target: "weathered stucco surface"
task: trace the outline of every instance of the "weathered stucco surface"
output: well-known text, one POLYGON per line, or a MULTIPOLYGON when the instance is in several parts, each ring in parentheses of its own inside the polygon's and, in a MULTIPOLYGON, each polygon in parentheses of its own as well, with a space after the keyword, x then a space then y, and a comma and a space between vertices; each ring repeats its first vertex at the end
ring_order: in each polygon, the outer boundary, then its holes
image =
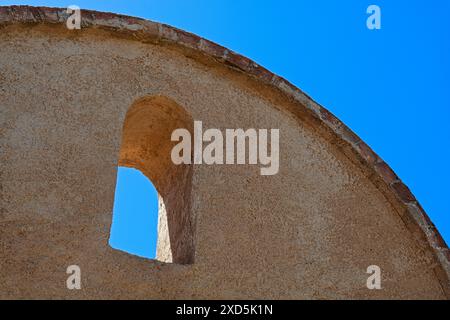
MULTIPOLYGON (((306 108, 279 90, 200 53, 158 42, 140 41, 98 28, 83 28, 79 31, 68 31, 63 24, 28 23, 5 24, 0 30, 1 209, 0 214, 0 298, 322 298, 420 298, 441 299, 449 297, 449 285, 444 262, 431 248, 425 234, 407 214, 419 205, 406 206, 382 179, 365 164, 374 155, 369 151, 365 160, 357 157, 347 143, 310 116, 306 108), (280 128, 280 172, 273 176, 261 176, 257 165, 194 166, 181 172, 169 170, 174 176, 152 171, 161 164, 153 164, 146 174, 168 182, 155 183, 164 198, 166 209, 175 203, 177 213, 181 205, 169 180, 179 173, 190 185, 183 201, 192 218, 194 260, 179 258, 189 264, 169 264, 144 259, 114 250, 108 246, 117 166, 120 161, 126 162, 121 149, 125 117, 132 104, 156 96, 176 102, 193 119, 203 121, 204 128, 280 128), (82 271, 82 290, 66 290, 66 266, 78 264, 82 271), (366 267, 377 264, 382 270, 382 290, 367 290, 366 267)), ((157 132, 168 134, 172 124, 154 120, 148 126, 159 125, 157 132)))

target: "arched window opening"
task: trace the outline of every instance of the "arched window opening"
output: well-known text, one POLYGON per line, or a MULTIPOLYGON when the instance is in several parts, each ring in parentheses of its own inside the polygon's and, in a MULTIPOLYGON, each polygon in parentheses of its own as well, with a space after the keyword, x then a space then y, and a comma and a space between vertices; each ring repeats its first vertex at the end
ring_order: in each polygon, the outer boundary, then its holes
MULTIPOLYGON (((172 132, 179 128, 184 128, 192 132, 193 120, 186 110, 169 98, 162 96, 149 96, 137 100, 129 109, 125 117, 118 166, 135 169, 153 183, 155 188, 154 193, 150 192, 148 201, 153 203, 153 209, 158 202, 158 215, 152 217, 150 212, 146 214, 147 218, 157 223, 156 252, 155 259, 165 262, 185 264, 194 263, 194 220, 191 209, 192 169, 191 165, 175 165, 171 159, 171 151, 176 142, 171 141, 172 132), (158 201, 155 200, 157 193, 158 201)), ((116 225, 118 221, 126 221, 120 215, 125 213, 128 219, 139 218, 138 213, 125 211, 113 219, 111 232, 117 232, 121 227, 116 225)), ((144 243, 134 244, 133 247, 139 248, 148 244, 152 231, 149 226, 148 234, 143 238, 136 237, 135 241, 143 241, 144 243)), ((137 255, 141 254, 120 248, 115 241, 115 235, 111 233, 111 246, 137 255)), ((121 171, 125 169, 119 168, 118 183, 121 183, 121 171)), ((120 194, 115 198, 119 202, 116 208, 120 208, 120 194)), ((132 233, 133 230, 124 231, 123 237, 127 237, 126 232, 132 233)), ((153 252, 150 247, 146 252, 153 252)), ((119 184, 116 191, 120 191, 119 184)))

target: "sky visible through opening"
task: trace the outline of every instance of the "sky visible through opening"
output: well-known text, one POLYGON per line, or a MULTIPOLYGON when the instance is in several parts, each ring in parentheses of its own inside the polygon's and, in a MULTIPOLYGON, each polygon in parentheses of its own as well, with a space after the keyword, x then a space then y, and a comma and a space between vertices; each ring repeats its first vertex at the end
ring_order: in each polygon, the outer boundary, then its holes
POLYGON ((158 216, 158 195, 156 190, 151 181, 138 170, 132 168, 118 167, 117 179, 113 212, 113 219, 110 236, 110 242, 111 247, 139 256, 154 259, 156 255, 157 232, 158 216))
POLYGON ((237 1, 186 0, 172 1, 88 1, 84 0, 64 1, 0 1, 0 5, 23 4, 60 7, 76 5, 82 8, 126 14, 165 23, 199 35, 245 55, 293 83, 332 112, 354 131, 384 159, 410 188, 448 243, 450 242, 450 79, 450 0, 444 0, 355 0, 237 1), (381 8, 381 30, 370 30, 366 27, 367 7, 374 4, 381 8))

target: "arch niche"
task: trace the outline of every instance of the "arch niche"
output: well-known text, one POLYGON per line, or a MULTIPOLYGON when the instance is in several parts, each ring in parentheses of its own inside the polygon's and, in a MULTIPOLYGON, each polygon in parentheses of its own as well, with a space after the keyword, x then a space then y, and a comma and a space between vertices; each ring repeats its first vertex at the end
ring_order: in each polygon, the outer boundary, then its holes
POLYGON ((158 235, 156 255, 157 260, 182 264, 189 264, 194 262, 194 224, 191 205, 192 173, 192 165, 174 165, 171 159, 171 151, 176 142, 171 142, 171 133, 178 128, 184 128, 193 133, 193 119, 186 110, 171 99, 164 96, 146 96, 137 100, 131 105, 126 114, 123 127, 121 146, 117 165, 137 169, 152 181, 158 192, 158 235))

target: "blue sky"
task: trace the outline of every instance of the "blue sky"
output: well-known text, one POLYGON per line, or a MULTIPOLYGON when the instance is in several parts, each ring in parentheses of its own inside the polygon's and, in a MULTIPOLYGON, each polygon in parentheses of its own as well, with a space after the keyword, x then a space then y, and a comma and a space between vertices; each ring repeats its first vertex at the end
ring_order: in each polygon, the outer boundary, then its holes
POLYGON ((158 198, 156 189, 150 181, 138 170, 131 168, 119 167, 118 171, 113 212, 113 222, 112 224, 109 243, 114 248, 147 258, 154 258, 156 254, 157 233, 158 211, 158 198))
MULTIPOLYGON (((338 1, 334 0, 294 1, 216 1, 212 0, 174 1, 74 1, 0 1, 0 4, 24 4, 66 7, 72 4, 85 8, 127 14, 169 24, 194 33, 223 45, 252 59, 279 75, 289 80, 331 111, 352 129, 380 155, 412 190, 448 243, 450 242, 450 172, 449 168, 450 146, 450 19, 450 0, 422 0, 356 0, 338 1), (382 30, 368 30, 366 26, 366 9, 371 3, 380 6, 382 15, 382 30)), ((127 178, 127 173, 119 172, 119 181, 127 178)))

